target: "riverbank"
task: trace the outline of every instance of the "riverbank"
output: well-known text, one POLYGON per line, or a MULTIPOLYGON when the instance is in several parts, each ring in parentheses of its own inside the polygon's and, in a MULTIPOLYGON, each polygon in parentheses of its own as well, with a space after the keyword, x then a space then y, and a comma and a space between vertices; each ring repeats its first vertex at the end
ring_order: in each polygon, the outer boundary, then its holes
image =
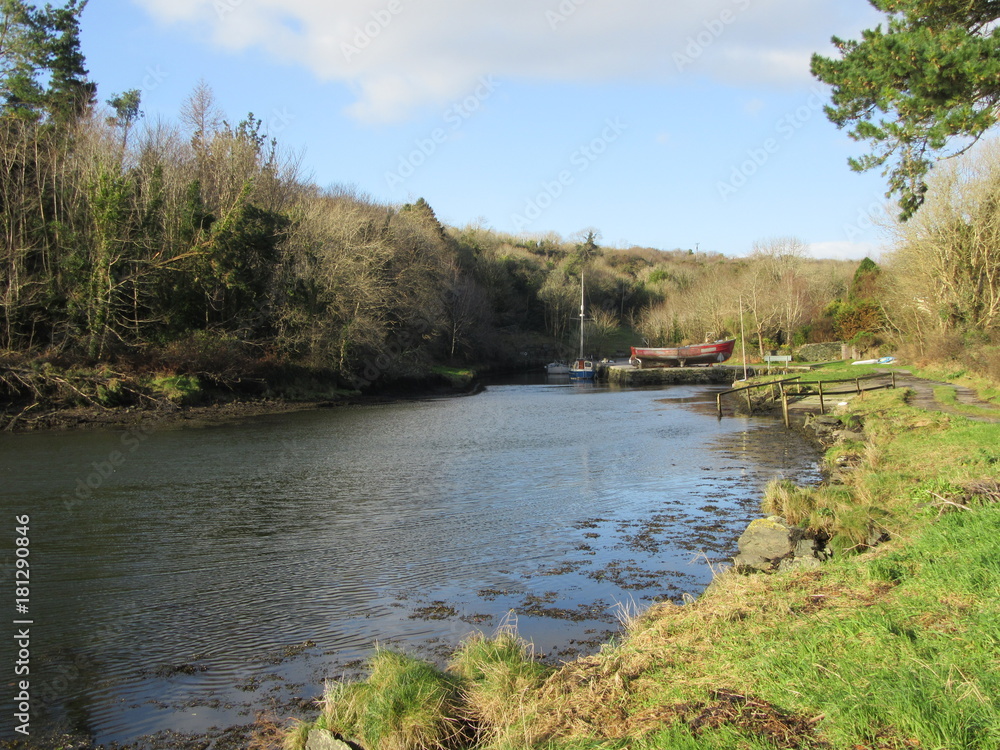
POLYGON ((126 428, 175 425, 206 426, 251 417, 307 410, 474 394, 482 387, 474 371, 442 369, 422 377, 397 380, 361 391, 338 389, 336 383, 313 379, 304 384, 300 380, 242 389, 264 391, 265 395, 247 393, 233 387, 204 386, 216 379, 185 376, 164 378, 91 371, 49 374, 47 380, 54 385, 44 390, 33 383, 35 399, 17 401, 10 398, 0 405, 0 431, 18 432, 126 428))
MULTIPOLYGON (((75 718, 85 712, 93 743, 140 742, 150 749, 159 730, 209 734, 213 727, 229 727, 273 706, 277 716, 310 718, 317 709, 286 710, 286 696, 319 699, 326 676, 358 675, 373 643, 394 644, 442 666, 464 637, 477 629, 491 634, 513 608, 522 632, 551 666, 598 650, 617 631, 614 603, 698 595, 711 578, 707 563, 725 561, 771 475, 815 473, 816 454, 769 420, 716 422, 711 394, 703 389, 621 390, 552 383, 542 373, 528 382, 497 383, 476 398, 440 399, 271 417, 206 430, 164 429, 139 442, 110 430, 5 437, 6 461, 17 468, 6 484, 4 506, 12 513, 31 506, 39 553, 54 572, 46 578, 51 628, 39 643, 40 684, 68 663, 81 669, 80 683, 65 692, 75 718), (72 494, 117 449, 126 457, 112 478, 92 481, 93 496, 72 494), (316 644, 299 657, 271 667, 271 655, 310 639, 316 644), (75 573, 80 558, 101 574, 75 573), (677 466, 663 472, 663 455, 677 466), (587 486, 570 496, 584 474, 587 486)), ((63 715, 62 697, 36 718, 38 731, 63 715)))
POLYGON ((662 604, 627 620, 627 636, 595 655, 548 671, 531 668, 530 649, 507 632, 486 643, 472 641, 457 653, 448 671, 441 674, 382 653, 374 658, 370 682, 332 687, 317 722, 297 728, 292 745, 303 748, 307 738, 339 735, 368 748, 426 746, 432 736, 443 746, 470 748, 580 747, 639 748, 994 748, 1000 738, 999 675, 1000 611, 1000 426, 907 405, 907 389, 865 395, 843 408, 853 433, 829 449, 824 460, 836 480, 816 489, 773 485, 763 503, 766 512, 827 538, 833 558, 819 566, 764 576, 721 572, 702 596, 684 605, 662 604), (396 709, 365 696, 366 687, 379 680, 378 694, 397 697, 396 709), (397 689, 419 683, 438 708, 397 689), (875 530, 884 542, 869 548, 875 530))

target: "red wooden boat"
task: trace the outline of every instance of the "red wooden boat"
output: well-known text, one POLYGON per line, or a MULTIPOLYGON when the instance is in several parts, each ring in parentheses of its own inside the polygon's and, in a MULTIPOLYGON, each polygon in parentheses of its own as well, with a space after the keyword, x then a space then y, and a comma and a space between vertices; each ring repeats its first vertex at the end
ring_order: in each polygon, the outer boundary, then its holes
POLYGON ((670 367, 696 365, 709 365, 723 362, 729 359, 733 352, 736 339, 731 339, 699 344, 670 348, 650 348, 632 347, 631 351, 630 364, 640 369, 658 367, 670 367))

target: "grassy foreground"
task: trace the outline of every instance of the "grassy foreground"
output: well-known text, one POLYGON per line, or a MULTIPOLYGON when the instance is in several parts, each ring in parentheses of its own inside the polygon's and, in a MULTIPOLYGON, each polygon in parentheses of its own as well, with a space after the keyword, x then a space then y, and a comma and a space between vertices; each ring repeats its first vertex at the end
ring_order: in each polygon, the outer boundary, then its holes
POLYGON ((842 484, 806 489, 774 482, 764 500, 764 509, 829 535, 838 554, 820 569, 749 577, 722 571, 695 603, 658 605, 628 622, 621 640, 597 654, 554 669, 534 663, 528 646, 509 631, 466 641, 445 672, 401 654, 381 650, 372 658, 368 681, 330 686, 316 722, 298 726, 287 738, 287 748, 302 748, 312 727, 325 729, 368 750, 418 748, 702 748, 987 749, 1000 748, 1000 427, 910 408, 903 390, 879 392, 850 404, 850 417, 864 426, 865 441, 832 448, 825 460, 848 470, 842 484), (882 533, 890 539, 871 549, 865 544, 882 533))

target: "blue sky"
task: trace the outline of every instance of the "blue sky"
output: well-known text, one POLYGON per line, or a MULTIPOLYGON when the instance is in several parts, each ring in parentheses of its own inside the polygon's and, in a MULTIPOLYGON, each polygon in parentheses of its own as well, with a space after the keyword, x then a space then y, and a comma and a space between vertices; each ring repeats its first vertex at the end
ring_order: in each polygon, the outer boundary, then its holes
POLYGON ((592 227, 605 245, 693 248, 741 256, 757 241, 780 236, 798 236, 816 257, 877 258, 881 235, 867 217, 885 203, 883 177, 850 172, 845 160, 864 149, 828 122, 821 110, 829 94, 807 71, 811 52, 832 53, 831 35, 852 38, 881 19, 866 0, 359 0, 93 0, 81 17, 84 53, 101 102, 127 89, 141 89, 145 119, 179 122, 179 109, 201 79, 212 88, 218 105, 233 123, 253 112, 286 149, 300 154, 304 176, 322 186, 346 185, 389 204, 426 198, 443 222, 457 226, 473 223, 516 234, 573 236, 592 227))

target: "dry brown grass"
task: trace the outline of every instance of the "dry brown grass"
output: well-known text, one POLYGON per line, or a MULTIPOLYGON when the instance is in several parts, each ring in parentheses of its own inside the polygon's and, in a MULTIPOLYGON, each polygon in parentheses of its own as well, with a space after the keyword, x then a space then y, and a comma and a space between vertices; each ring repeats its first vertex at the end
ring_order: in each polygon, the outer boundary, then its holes
POLYGON ((675 726, 685 726, 695 734, 724 724, 764 738, 778 748, 823 747, 815 735, 816 717, 794 715, 754 695, 758 676, 744 670, 741 657, 751 653, 775 628, 805 626, 815 618, 831 618, 884 601, 895 586, 883 581, 856 581, 848 585, 824 569, 777 576, 744 576, 727 571, 719 576, 698 600, 685 605, 661 604, 653 607, 635 621, 632 633, 623 644, 568 664, 548 678, 535 697, 529 711, 533 718, 524 735, 528 744, 557 739, 629 740, 675 726))
POLYGON ((968 481, 962 485, 963 495, 962 499, 967 506, 973 503, 996 503, 1000 502, 1000 481, 993 478, 986 478, 968 481))
POLYGON ((554 738, 590 737, 605 740, 639 736, 667 724, 685 721, 706 690, 740 690, 727 679, 710 668, 716 639, 737 623, 763 628, 769 620, 788 616, 788 603, 772 596, 763 577, 747 577, 726 573, 717 578, 710 591, 694 602, 686 605, 663 604, 655 606, 633 622, 631 635, 622 645, 606 649, 599 654, 567 664, 549 678, 538 692, 530 736, 534 742, 554 738), (650 709, 642 708, 649 697, 663 692, 663 675, 668 674, 675 703, 650 709))
POLYGON ((635 717, 638 726, 646 725, 648 733, 657 731, 666 723, 673 724, 682 722, 697 736, 708 730, 724 727, 738 727, 742 732, 762 738, 775 748, 794 750, 809 748, 830 747, 816 737, 816 724, 823 716, 808 718, 787 712, 760 698, 724 690, 711 690, 711 701, 677 705, 666 709, 652 709, 635 717))
POLYGON ((477 634, 468 639, 456 653, 449 669, 462 679, 462 713, 468 723, 476 728, 480 743, 489 745, 522 740, 534 695, 549 670, 535 660, 532 646, 517 636, 512 625, 505 625, 492 637, 477 634))
POLYGON ((256 715, 247 746, 247 750, 284 750, 288 741, 289 731, 289 721, 280 719, 272 713, 264 712, 256 715))

